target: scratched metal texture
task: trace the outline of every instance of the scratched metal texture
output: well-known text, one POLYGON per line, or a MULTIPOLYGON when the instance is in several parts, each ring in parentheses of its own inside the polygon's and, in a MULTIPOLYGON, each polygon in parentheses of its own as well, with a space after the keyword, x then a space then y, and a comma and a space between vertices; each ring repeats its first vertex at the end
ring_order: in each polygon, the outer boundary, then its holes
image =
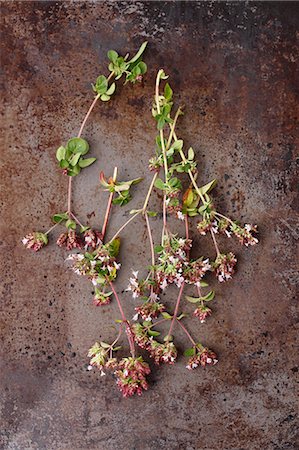
MULTIPOLYGON (((296 266, 297 220, 295 127, 296 123, 296 31, 298 27, 298 4, 286 2, 56 2, 1 2, 2 43, 3 144, 1 154, 1 339, 2 364, 1 373, 2 409, 1 424, 2 448, 9 450, 156 450, 160 449, 211 450, 296 449, 296 378, 299 372, 295 349, 297 301, 295 291, 297 276, 296 266), (220 181, 215 192, 217 206, 231 217, 259 224, 260 246, 246 250, 225 239, 221 244, 223 250, 235 250, 239 259, 238 273, 230 283, 219 286, 209 277, 217 292, 212 316, 204 326, 191 319, 189 330, 219 355, 219 363, 215 367, 188 372, 185 368, 186 361, 181 356, 175 366, 153 368, 150 390, 139 398, 123 399, 117 389, 113 377, 87 371, 87 349, 98 339, 112 339, 116 332, 113 320, 119 316, 115 303, 103 308, 93 307, 90 284, 66 269, 65 252, 56 247, 53 237, 49 247, 36 254, 24 250, 19 239, 32 229, 48 229, 51 214, 65 209, 67 180, 56 167, 55 148, 76 134, 92 99, 90 85, 100 73, 106 73, 106 52, 110 49, 133 53, 145 39, 149 43, 145 58, 149 68, 144 85, 122 86, 111 103, 97 105, 83 133, 98 161, 74 181, 74 209, 81 219, 100 226, 107 196, 98 187, 98 173, 101 168, 109 175, 117 164, 121 178, 144 176, 144 182, 135 189, 133 202, 123 209, 115 209, 109 229, 110 236, 128 216, 129 209, 139 206, 151 177, 147 170, 147 161, 154 151, 155 127, 150 112, 156 71, 162 67, 169 73, 177 104, 185 104, 185 115, 179 122, 177 134, 195 149, 199 162, 199 181, 203 183, 215 177, 220 181)), ((149 263, 149 251, 144 221, 137 221, 122 234, 121 260, 123 267, 116 287, 121 293, 132 268, 141 269, 149 263)), ((193 224, 194 254, 215 255, 209 238, 198 238, 193 224)), ((135 304, 128 293, 123 293, 124 308, 130 318, 135 304)), ((156 242, 161 234, 161 219, 151 219, 156 242)), ((169 290, 164 299, 168 306, 174 304, 176 290, 169 290)), ((177 329, 177 344, 181 350, 189 344, 177 329)), ((154 193, 151 209, 161 207, 161 201, 154 193)))

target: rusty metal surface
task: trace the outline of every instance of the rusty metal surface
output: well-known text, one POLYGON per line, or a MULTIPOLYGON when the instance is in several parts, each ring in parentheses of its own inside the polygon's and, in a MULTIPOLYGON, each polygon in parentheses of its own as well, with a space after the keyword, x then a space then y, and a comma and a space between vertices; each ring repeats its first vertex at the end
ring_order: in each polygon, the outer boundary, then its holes
MULTIPOLYGON (((298 4, 285 2, 236 3, 232 2, 48 2, 2 2, 2 73, 4 109, 4 143, 1 154, 1 298, 1 335, 2 339, 1 396, 2 408, 1 429, 3 448, 9 450, 86 450, 128 450, 185 449, 216 450, 295 449, 297 413, 295 392, 298 369, 295 349, 297 308, 295 250, 298 238, 297 221, 295 125, 296 121, 296 38, 298 4), (140 398, 122 399, 111 376, 102 377, 86 371, 86 351, 96 339, 114 337, 113 318, 118 317, 115 304, 100 310, 92 306, 89 284, 66 270, 63 253, 53 244, 36 255, 25 251, 19 243, 22 236, 32 229, 49 227, 49 216, 66 205, 66 181, 56 168, 55 148, 76 133, 92 98, 90 84, 106 66, 106 50, 135 51, 144 39, 150 40, 146 58, 149 70, 144 86, 125 86, 110 105, 98 105, 89 121, 84 133, 99 161, 75 182, 75 210, 82 219, 88 214, 91 224, 98 224, 104 210, 105 199, 96 182, 100 168, 109 173, 117 163, 122 176, 134 177, 146 174, 146 164, 154 149, 155 126, 150 113, 155 73, 162 66, 168 73, 178 100, 186 105, 186 113, 178 127, 179 135, 195 149, 200 162, 202 182, 218 177, 218 206, 235 218, 259 223, 261 245, 248 251, 232 246, 239 256, 239 270, 234 280, 224 286, 218 286, 213 317, 202 327, 193 322, 190 330, 219 354, 220 364, 208 370, 186 371, 182 357, 175 366, 153 369, 151 389, 140 398)), ((125 263, 117 286, 121 291, 132 267, 148 265, 144 223, 136 222, 132 229, 124 231, 121 258, 125 263)), ((138 204, 148 185, 145 180, 129 207, 113 216, 110 233, 124 220, 125 211, 138 204)), ((197 249, 213 256, 212 246, 196 239, 197 249)), ((134 307, 129 295, 124 296, 126 310, 130 315, 134 307)), ((160 223, 154 222, 155 235, 159 237, 160 223)))

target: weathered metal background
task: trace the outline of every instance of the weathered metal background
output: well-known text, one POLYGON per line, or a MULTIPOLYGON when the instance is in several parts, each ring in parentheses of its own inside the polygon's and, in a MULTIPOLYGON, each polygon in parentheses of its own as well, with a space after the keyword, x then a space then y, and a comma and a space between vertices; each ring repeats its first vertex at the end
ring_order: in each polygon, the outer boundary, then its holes
MULTIPOLYGON (((197 449, 213 450, 296 449, 296 417, 295 379, 298 373, 295 349, 296 297, 296 189, 295 167, 296 83, 296 30, 298 23, 298 4, 286 2, 24 2, 2 2, 2 51, 4 115, 4 143, 2 152, 1 201, 2 309, 1 326, 3 359, 1 376, 2 402, 2 448, 9 450, 115 450, 197 449), (187 371, 182 357, 174 367, 153 368, 150 390, 140 398, 122 399, 111 376, 102 377, 86 371, 86 351, 97 338, 113 338, 115 331, 113 321, 118 315, 115 303, 102 309, 93 307, 89 284, 66 269, 65 254, 53 244, 36 255, 22 249, 19 238, 32 229, 48 229, 50 215, 66 207, 66 181, 56 167, 55 148, 76 133, 92 98, 90 84, 106 67, 106 50, 111 49, 134 52, 144 39, 150 41, 145 60, 150 68, 144 86, 124 86, 111 104, 97 105, 84 133, 99 161, 75 182, 75 210, 82 219, 87 215, 93 226, 101 222, 106 198, 97 185, 99 169, 111 173, 115 164, 119 165, 121 177, 146 176, 131 204, 115 213, 110 228, 110 234, 123 222, 128 210, 138 205, 150 178, 146 171, 147 161, 154 149, 155 127, 150 111, 156 70, 162 66, 168 73, 179 102, 186 105, 185 114, 178 127, 179 135, 197 151, 202 183, 216 176, 219 180, 217 205, 231 216, 259 224, 261 244, 246 251, 226 240, 223 248, 235 250, 239 256, 239 270, 233 282, 218 287, 213 316, 204 326, 193 320, 190 330, 219 354, 219 365, 205 370, 187 371)), ((148 265, 148 248, 144 224, 138 220, 131 229, 124 232, 121 257, 124 267, 117 286, 122 291, 131 268, 148 265)), ((213 257, 213 247, 204 238, 196 240, 196 249, 213 257)), ((124 294, 125 308, 129 315, 134 311, 130 295, 124 294)), ((156 237, 160 236, 160 221, 154 223, 156 237)), ((169 293, 167 303, 174 302, 169 293)), ((152 201, 153 208, 161 203, 152 201)), ((182 334, 181 342, 188 345, 182 334)))

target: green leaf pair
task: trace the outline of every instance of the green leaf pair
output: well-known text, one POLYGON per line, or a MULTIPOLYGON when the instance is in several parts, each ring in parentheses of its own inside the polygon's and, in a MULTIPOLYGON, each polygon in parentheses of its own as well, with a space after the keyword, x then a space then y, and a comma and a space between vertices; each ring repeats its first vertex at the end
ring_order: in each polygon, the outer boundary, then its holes
POLYGON ((116 87, 116 83, 112 83, 109 87, 108 82, 108 80, 104 75, 100 75, 97 79, 95 85, 92 85, 94 92, 95 92, 99 95, 101 100, 104 101, 109 101, 111 97, 115 91, 116 87))
POLYGON ((214 291, 210 291, 206 296, 198 297, 185 296, 186 300, 187 300, 191 303, 208 302, 214 299, 215 295, 215 293, 214 291))

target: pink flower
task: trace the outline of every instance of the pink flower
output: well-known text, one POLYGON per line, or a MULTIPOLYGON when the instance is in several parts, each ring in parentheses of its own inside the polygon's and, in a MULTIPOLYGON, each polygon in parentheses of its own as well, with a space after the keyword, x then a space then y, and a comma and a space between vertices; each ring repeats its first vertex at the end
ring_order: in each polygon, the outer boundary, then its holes
POLYGON ((212 265, 216 273, 216 276, 220 282, 224 282, 227 281, 232 278, 233 273, 234 274, 235 270, 234 268, 237 262, 235 255, 231 252, 227 254, 219 254, 216 259, 214 263, 212 265))
POLYGON ((141 356, 137 358, 132 357, 124 358, 119 362, 117 370, 115 372, 117 379, 117 384, 122 393, 124 397, 129 397, 135 394, 142 395, 143 390, 148 390, 148 384, 146 379, 146 375, 150 374, 150 369, 148 364, 144 361, 141 356))
POLYGON ((25 236, 22 240, 23 245, 28 249, 30 249, 36 252, 40 250, 40 249, 48 244, 48 239, 47 235, 41 232, 32 232, 25 236))
POLYGON ((194 310, 193 315, 199 318, 200 322, 203 323, 204 323, 207 317, 211 315, 212 312, 211 309, 205 306, 199 306, 198 308, 194 310))

